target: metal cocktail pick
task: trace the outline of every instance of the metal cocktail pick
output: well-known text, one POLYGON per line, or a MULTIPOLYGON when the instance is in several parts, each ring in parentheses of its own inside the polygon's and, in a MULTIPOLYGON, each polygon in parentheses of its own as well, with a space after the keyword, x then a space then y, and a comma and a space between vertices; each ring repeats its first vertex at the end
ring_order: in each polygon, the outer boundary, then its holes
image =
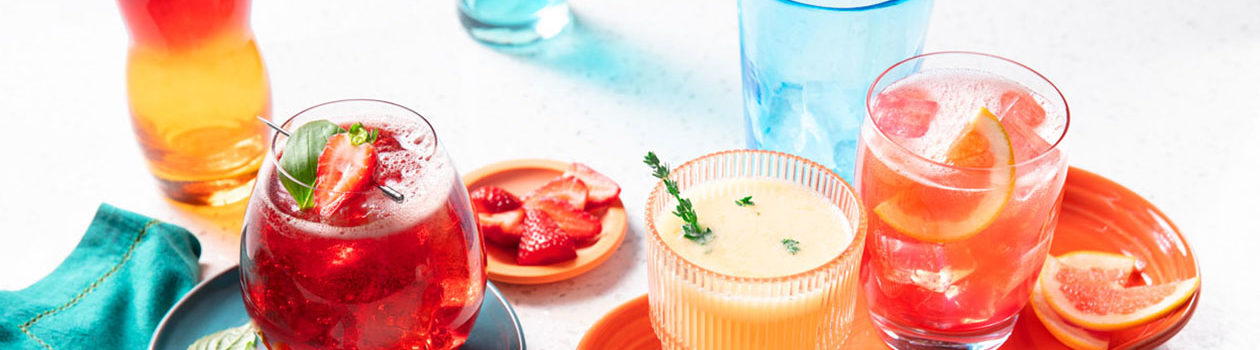
MULTIPOLYGON (((397 203, 402 203, 405 198, 403 194, 394 189, 382 184, 376 184, 377 188, 382 191, 382 193, 397 203)), ((289 132, 268 120, 257 115, 256 118, 277 132, 286 136, 290 136, 289 132)))

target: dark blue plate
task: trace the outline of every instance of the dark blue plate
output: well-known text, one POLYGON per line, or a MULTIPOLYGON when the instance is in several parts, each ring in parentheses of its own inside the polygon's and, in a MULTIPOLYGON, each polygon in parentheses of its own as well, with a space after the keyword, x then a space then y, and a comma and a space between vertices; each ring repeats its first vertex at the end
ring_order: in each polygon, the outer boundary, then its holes
MULTIPOLYGON (((194 287, 160 322, 150 344, 149 350, 186 350, 191 343, 203 336, 225 329, 246 323, 249 319, 244 307, 239 285, 240 275, 238 267, 233 267, 194 287)), ((524 350, 525 346, 522 328, 514 310, 495 286, 487 281, 486 294, 477 320, 463 349, 470 350, 488 349, 499 350, 524 350)))

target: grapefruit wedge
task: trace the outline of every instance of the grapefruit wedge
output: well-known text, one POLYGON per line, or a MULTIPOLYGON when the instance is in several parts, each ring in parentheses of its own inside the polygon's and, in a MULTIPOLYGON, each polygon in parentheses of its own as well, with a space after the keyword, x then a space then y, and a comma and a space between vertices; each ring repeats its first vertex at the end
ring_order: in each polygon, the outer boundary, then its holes
POLYGON ((1015 181, 1014 157, 1011 141, 1001 122, 984 107, 952 144, 946 154, 945 163, 958 167, 976 169, 964 171, 960 176, 967 177, 967 187, 987 189, 982 191, 962 191, 955 189, 946 189, 924 184, 914 184, 876 206, 873 211, 883 221, 905 235, 922 241, 935 242, 950 242, 966 239, 984 230, 997 218, 1011 195, 1015 181))
POLYGON ((1073 349, 1080 350, 1102 350, 1107 349, 1111 336, 1105 332, 1092 331, 1070 323, 1055 312, 1047 302, 1045 295, 1041 292, 1042 288, 1040 282, 1038 281, 1030 298, 1029 304, 1037 317, 1048 331, 1063 344, 1073 349))
POLYGON ((1069 322, 1092 330, 1109 331, 1132 327, 1162 316, 1184 303, 1198 287, 1198 277, 1158 285, 1126 286, 1134 269, 1133 258, 1115 254, 1090 251, 1077 251, 1047 260, 1039 278, 1042 292, 1051 308, 1069 322))

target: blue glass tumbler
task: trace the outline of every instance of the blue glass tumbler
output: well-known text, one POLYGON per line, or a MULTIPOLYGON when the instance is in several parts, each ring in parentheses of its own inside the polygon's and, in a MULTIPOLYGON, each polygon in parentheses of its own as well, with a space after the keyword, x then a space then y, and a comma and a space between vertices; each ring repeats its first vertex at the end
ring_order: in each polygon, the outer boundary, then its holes
POLYGON ((569 26, 572 17, 570 9, 565 0, 458 0, 460 21, 472 37, 484 43, 494 45, 511 46, 526 45, 556 36, 569 26))
POLYGON ((852 181, 858 135, 864 118, 866 93, 872 82, 885 68, 921 52, 934 0, 739 0, 739 11, 746 141, 749 148, 780 151, 808 158, 832 169, 847 180, 852 181))

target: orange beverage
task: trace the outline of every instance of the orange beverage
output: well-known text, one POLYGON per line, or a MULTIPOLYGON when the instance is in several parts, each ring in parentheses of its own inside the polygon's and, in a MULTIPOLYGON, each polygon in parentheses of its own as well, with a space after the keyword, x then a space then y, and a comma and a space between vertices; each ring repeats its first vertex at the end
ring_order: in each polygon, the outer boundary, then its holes
POLYGON ((865 214, 854 190, 835 173, 815 163, 791 155, 765 151, 730 151, 707 155, 671 171, 683 196, 693 204, 700 224, 714 232, 711 241, 697 242, 683 237, 682 221, 672 212, 678 204, 660 184, 649 198, 647 218, 648 228, 649 300, 652 326, 664 349, 835 349, 841 347, 851 331, 858 289, 857 272, 865 229, 865 214), (747 196, 749 202, 741 204, 736 201, 747 196))
POLYGON ((263 157, 266 129, 254 116, 270 117, 270 99, 267 75, 249 26, 250 0, 215 1, 211 0, 118 0, 132 38, 127 64, 127 87, 134 131, 147 159, 151 173, 156 177, 162 190, 172 199, 186 203, 220 205, 246 198, 263 157))
POLYGON ((1015 62, 993 56, 968 53, 936 53, 915 57, 893 66, 875 83, 868 98, 868 119, 862 130, 856 182, 871 219, 861 275, 872 317, 886 342, 894 348, 996 348, 1008 337, 1016 317, 1027 302, 1047 252, 1056 223, 1067 169, 1066 159, 1057 146, 1068 126, 1067 106, 1058 90, 1041 75, 1015 62), (899 80, 883 78, 890 76, 906 76, 899 80))

